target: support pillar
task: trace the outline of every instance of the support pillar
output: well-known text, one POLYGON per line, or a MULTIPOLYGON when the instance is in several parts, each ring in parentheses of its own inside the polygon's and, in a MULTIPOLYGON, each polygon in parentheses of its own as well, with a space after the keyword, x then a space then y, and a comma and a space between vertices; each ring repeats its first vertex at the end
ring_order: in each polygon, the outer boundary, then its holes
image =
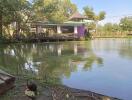
POLYGON ((38 33, 41 33, 42 31, 42 30, 41 26, 38 26, 38 33))
POLYGON ((61 27, 59 26, 57 26, 57 32, 58 34, 63 33, 61 31, 61 27))
POLYGON ((78 33, 77 28, 77 26, 74 26, 74 34, 77 34, 78 33))
POLYGON ((36 34, 38 34, 38 26, 36 24, 36 34))

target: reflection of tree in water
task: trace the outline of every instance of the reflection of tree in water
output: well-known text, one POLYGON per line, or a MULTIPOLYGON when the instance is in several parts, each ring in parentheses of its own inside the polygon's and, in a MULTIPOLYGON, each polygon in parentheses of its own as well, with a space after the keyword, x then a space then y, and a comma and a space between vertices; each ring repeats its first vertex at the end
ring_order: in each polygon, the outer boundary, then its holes
POLYGON ((102 66, 103 64, 103 59, 100 57, 95 56, 97 55, 92 54, 92 55, 86 58, 86 62, 83 68, 84 70, 88 70, 92 69, 92 65, 96 62, 97 64, 102 66))
POLYGON ((56 82, 55 83, 58 81, 60 82, 61 77, 66 76, 66 77, 70 77, 72 71, 74 71, 78 68, 74 66, 74 67, 69 66, 68 59, 70 57, 62 57, 64 58, 57 56, 59 57, 49 57, 45 59, 45 61, 38 66, 39 70, 38 77, 41 79, 45 79, 43 80, 50 82, 48 81, 52 81, 52 83, 56 82), (57 81, 56 80, 57 78, 57 81))
POLYGON ((20 68, 24 66, 24 62, 26 62, 26 60, 22 54, 25 52, 26 55, 26 51, 21 51, 19 47, 20 46, 15 45, 17 46, 6 46, 6 48, 5 50, 5 46, 1 47, 0 52, 1 52, 0 63, 1 68, 2 68, 7 71, 11 72, 13 74, 19 74, 18 71, 21 71, 22 68, 20 68))
POLYGON ((47 82, 52 83, 61 83, 61 79, 64 77, 68 77, 67 78, 71 76, 71 72, 77 71, 77 67, 78 63, 75 62, 80 62, 84 61, 86 62, 84 68, 86 70, 91 69, 93 64, 93 63, 97 62, 97 64, 102 64, 103 62, 101 58, 96 56, 93 52, 90 46, 90 43, 85 42, 83 43, 77 43, 63 44, 53 43, 55 44, 21 44, 9 45, 1 46, 0 51, 1 52, 0 57, 1 55, 0 62, 0 68, 4 70, 17 76, 19 75, 20 76, 33 77, 37 79, 40 79, 47 82), (85 53, 89 53, 88 56, 86 56, 87 54, 85 53), (59 51, 58 53, 58 49, 59 47, 59 51), (73 48, 76 47, 78 48, 73 48))
POLYGON ((127 41, 127 43, 122 43, 120 47, 118 48, 120 48, 119 51, 119 55, 124 58, 132 59, 132 44, 131 43, 127 41))

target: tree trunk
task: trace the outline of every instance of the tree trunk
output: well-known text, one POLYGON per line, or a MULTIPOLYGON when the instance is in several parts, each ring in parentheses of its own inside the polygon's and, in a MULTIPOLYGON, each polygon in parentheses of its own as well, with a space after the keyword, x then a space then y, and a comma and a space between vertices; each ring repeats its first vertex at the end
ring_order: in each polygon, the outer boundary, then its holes
POLYGON ((19 20, 17 23, 16 21, 16 34, 19 35, 20 35, 20 30, 21 28, 19 20))
POLYGON ((0 11, 0 38, 2 38, 2 22, 3 24, 2 19, 2 11, 0 11))
POLYGON ((96 36, 100 34, 98 34, 98 28, 97 30, 98 26, 98 21, 95 21, 96 27, 95 29, 96 33, 95 31, 96 35, 96 36))

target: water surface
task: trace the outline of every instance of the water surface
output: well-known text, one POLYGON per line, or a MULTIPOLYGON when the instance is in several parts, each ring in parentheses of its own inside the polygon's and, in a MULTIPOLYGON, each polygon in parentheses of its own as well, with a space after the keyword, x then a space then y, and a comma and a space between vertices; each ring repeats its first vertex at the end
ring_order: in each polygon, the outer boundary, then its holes
POLYGON ((63 84, 68 86, 71 87, 80 89, 89 90, 99 93, 107 95, 116 97, 127 100, 132 100, 132 44, 132 39, 96 39, 91 41, 83 42, 71 42, 51 43, 47 43, 25 44, 20 44, 0 45, 0 69, 2 69, 12 74, 19 76, 23 76, 27 78, 33 78, 41 80, 44 82, 47 82, 53 84, 63 84))

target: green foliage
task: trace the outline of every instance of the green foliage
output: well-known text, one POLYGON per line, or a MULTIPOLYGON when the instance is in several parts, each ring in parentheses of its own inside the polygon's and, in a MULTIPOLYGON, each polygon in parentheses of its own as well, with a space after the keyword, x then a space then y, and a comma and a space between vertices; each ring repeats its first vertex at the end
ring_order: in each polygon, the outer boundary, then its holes
POLYGON ((26 27, 25 22, 26 22, 25 19, 26 21, 25 15, 26 17, 28 13, 27 12, 30 8, 30 3, 26 0, 11 0, 13 1, 7 0, 1 0, 0 3, 0 13, 1 11, 0 20, 0 27, 1 31, 0 29, 1 32, 0 32, 2 36, 2 32, 4 33, 3 36, 5 36, 6 30, 11 29, 9 28, 12 23, 16 22, 17 23, 17 27, 13 30, 17 32, 14 33, 19 33, 20 29, 22 30, 26 29, 23 27, 26 27))
POLYGON ((77 9, 75 4, 71 3, 71 1, 69 0, 35 0, 34 3, 34 5, 33 6, 36 17, 34 18, 37 18, 39 20, 46 20, 57 23, 61 23, 68 19, 70 15, 74 13, 76 10, 77 9))
POLYGON ((104 19, 106 14, 104 11, 99 12, 98 16, 94 11, 94 9, 88 6, 87 6, 83 8, 84 12, 84 13, 88 18, 89 20, 100 21, 104 19))
POLYGON ((18 44, 4 45, 6 44, 0 45, 1 58, 0 59, 0 69, 1 69, 9 73, 23 78, 41 80, 44 82, 52 84, 61 84, 61 80, 63 76, 67 77, 68 79, 72 73, 73 72, 77 71, 77 67, 81 62, 85 63, 85 65, 83 69, 87 70, 91 69, 93 64, 96 63, 99 65, 103 63, 102 59, 96 55, 94 53, 92 49, 91 48, 91 44, 87 42, 76 43, 71 42, 69 46, 69 44, 60 44, 56 43, 46 44, 18 44), (58 55, 57 51, 60 46, 64 47, 63 48, 62 51, 62 55, 58 55), (74 46, 77 46, 77 50, 79 50, 80 51, 76 54, 74 54, 74 46), (90 54, 86 56, 85 53, 88 51, 89 53, 90 54), (8 64, 7 62, 8 60, 8 64))
POLYGON ((113 24, 112 29, 113 32, 121 31, 121 26, 120 28, 119 24, 113 24))
POLYGON ((83 8, 84 10, 85 15, 87 16, 89 20, 94 20, 95 12, 94 14, 93 8, 91 8, 87 6, 83 8))
POLYGON ((25 0, 11 0, 13 1, 7 0, 3 0, 3 3, 2 1, 0 2, 2 6, 0 6, 1 10, 3 18, 2 21, 3 19, 3 25, 5 25, 5 26, 9 24, 10 24, 15 21, 19 21, 23 19, 20 19, 21 15, 20 17, 20 13, 22 13, 22 11, 27 10, 27 9, 29 5, 29 3, 25 0))
MULTIPOLYGON (((132 31, 132 18, 130 17, 126 17, 121 19, 119 24, 106 23, 104 26, 99 26, 98 28, 99 32, 107 32, 115 34, 116 33, 121 33, 121 31, 124 35, 130 33, 128 32, 132 31), (126 34, 126 32, 127 32, 127 33, 126 34)), ((117 34, 120 35, 122 34, 117 34)))
POLYGON ((122 18, 120 22, 121 29, 125 31, 132 31, 132 17, 124 17, 126 18, 122 18))
POLYGON ((113 32, 114 33, 122 31, 121 30, 120 26, 119 25, 119 24, 106 23, 104 26, 100 26, 102 25, 98 26, 98 31, 101 32, 113 32))
POLYGON ((113 25, 111 24, 113 23, 106 23, 104 26, 104 31, 107 31, 112 32, 113 25))
POLYGON ((112 34, 112 36, 123 37, 127 37, 128 33, 129 35, 132 30, 132 18, 130 17, 125 17, 121 19, 119 24, 115 24, 109 23, 105 24, 102 28, 102 32, 108 33, 109 35, 112 34))
POLYGON ((49 0, 34 0, 34 2, 32 6, 33 6, 33 10, 32 8, 33 12, 34 19, 32 20, 37 21, 43 21, 47 19, 50 19, 54 12, 57 11, 57 2, 59 1, 55 0, 57 1, 49 0))
POLYGON ((111 32, 116 33, 117 32, 121 32, 125 33, 127 31, 132 31, 132 18, 128 17, 130 18, 126 17, 121 19, 119 24, 106 23, 105 25, 100 27, 101 29, 101 31, 106 32, 111 32))
POLYGON ((94 30, 96 28, 96 24, 93 22, 92 22, 88 24, 87 27, 89 30, 94 30))
POLYGON ((11 34, 17 35, 19 37, 25 33, 29 33, 29 26, 28 22, 43 21, 48 21, 54 23, 61 23, 68 19, 70 15, 74 13, 77 9, 76 5, 71 2, 71 0, 33 0, 33 2, 31 3, 27 0, 0 0, 0 31, 1 35, 0 37, 4 36, 5 37, 10 37, 11 34), (2 34, 3 32, 3 36, 2 34))
POLYGON ((98 20, 100 21, 106 18, 105 17, 106 13, 103 11, 101 11, 98 16, 99 16, 99 19, 98 20))

